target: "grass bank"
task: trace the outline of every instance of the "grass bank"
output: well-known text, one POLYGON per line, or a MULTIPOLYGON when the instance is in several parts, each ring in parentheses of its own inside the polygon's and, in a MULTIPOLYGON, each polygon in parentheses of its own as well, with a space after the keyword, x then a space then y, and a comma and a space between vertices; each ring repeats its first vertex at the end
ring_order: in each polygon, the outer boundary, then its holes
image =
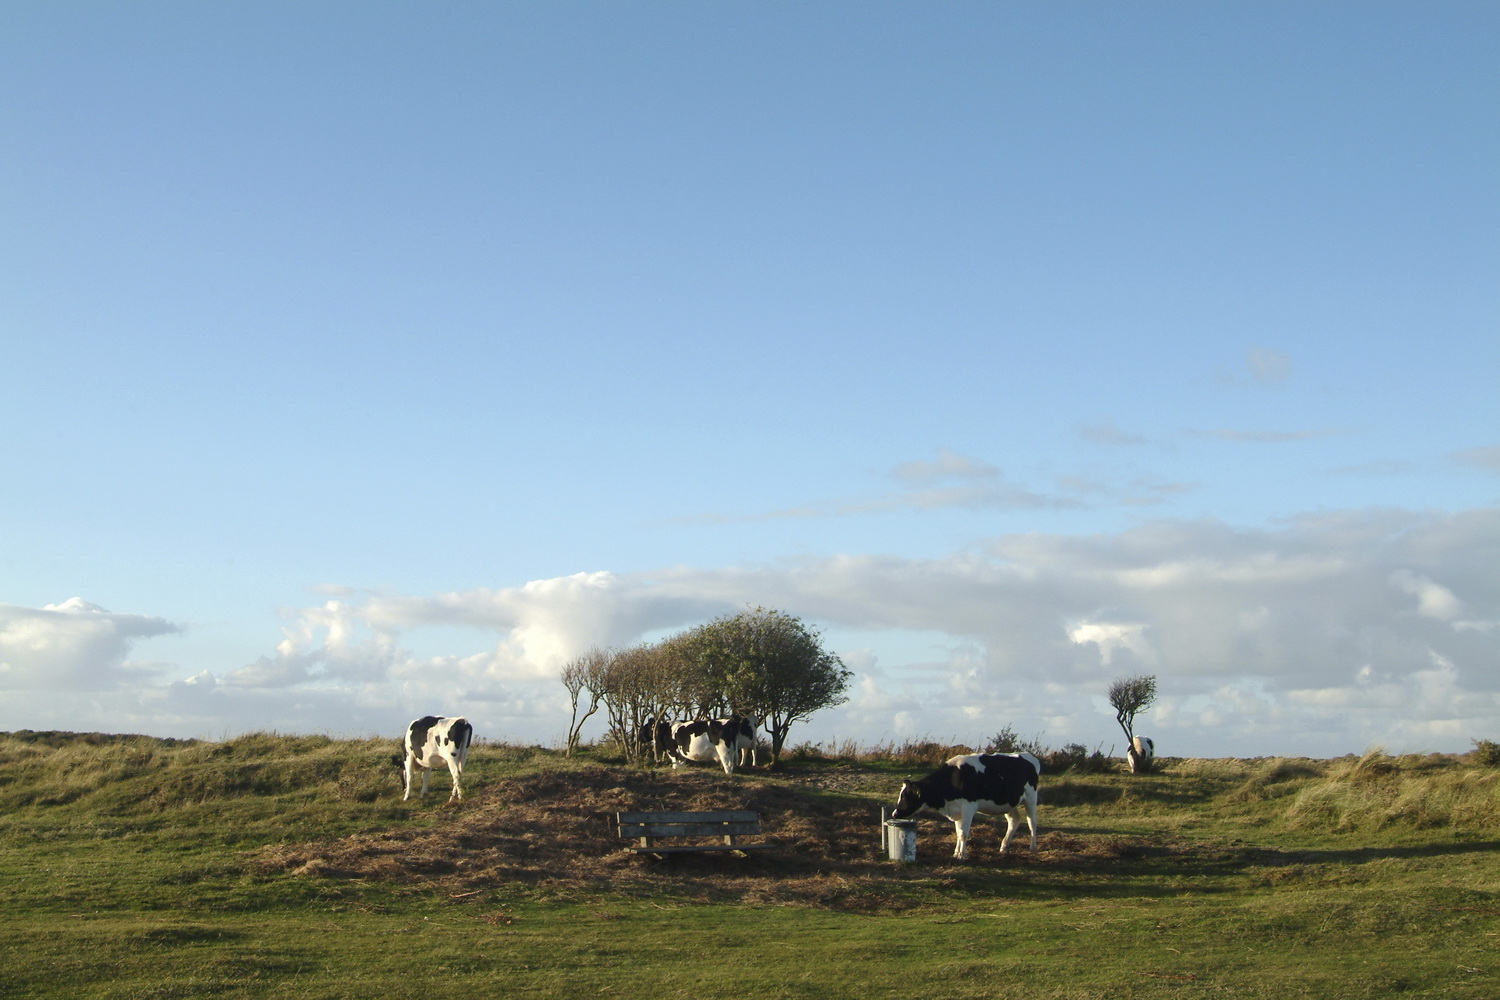
POLYGON ((482 996, 905 997, 1500 997, 1500 770, 1453 757, 1164 761, 1161 773, 1043 776, 1040 851, 1000 856, 993 822, 978 825, 969 863, 951 862, 952 829, 924 821, 917 864, 897 867, 881 858, 874 825, 908 761, 825 757, 795 761, 777 773, 726 777, 714 770, 654 771, 604 759, 567 759, 544 749, 480 744, 472 754, 462 806, 400 801, 386 742, 256 734, 218 743, 27 733, 0 736, 0 997, 408 997, 482 996), (757 808, 775 850, 750 858, 711 856, 663 864, 621 853, 606 817, 617 808, 757 808))

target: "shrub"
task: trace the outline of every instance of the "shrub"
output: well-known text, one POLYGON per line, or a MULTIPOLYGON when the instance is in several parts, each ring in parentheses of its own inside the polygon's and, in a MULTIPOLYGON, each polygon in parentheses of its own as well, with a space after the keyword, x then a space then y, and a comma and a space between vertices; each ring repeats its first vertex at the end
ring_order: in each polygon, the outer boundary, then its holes
POLYGON ((1040 734, 1028 739, 1020 736, 1010 725, 1006 725, 1003 729, 988 739, 985 743, 981 752, 986 753, 1007 753, 1028 752, 1040 759, 1048 753, 1040 741, 1040 734))
POLYGON ((1474 749, 1469 755, 1476 764, 1489 767, 1500 767, 1500 744, 1490 740, 1480 739, 1473 739, 1474 749))
POLYGON ((1084 744, 1072 743, 1053 751, 1036 754, 1042 760, 1044 774, 1092 774, 1105 773, 1111 769, 1109 760, 1097 746, 1092 752, 1084 744))
POLYGON ((789 762, 824 761, 829 759, 820 746, 810 741, 803 741, 791 747, 783 753, 782 759, 789 762))
POLYGON ((884 760, 895 765, 908 768, 932 768, 957 755, 973 752, 966 746, 941 743, 930 738, 916 739, 908 738, 899 745, 889 741, 871 746, 863 759, 870 760, 884 760))

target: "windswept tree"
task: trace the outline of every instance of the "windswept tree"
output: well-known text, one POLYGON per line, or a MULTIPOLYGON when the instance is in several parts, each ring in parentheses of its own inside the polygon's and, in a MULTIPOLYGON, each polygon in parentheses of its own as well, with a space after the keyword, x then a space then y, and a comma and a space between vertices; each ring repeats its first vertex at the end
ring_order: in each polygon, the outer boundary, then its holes
POLYGON ((661 694, 662 706, 669 717, 683 719, 720 717, 730 714, 731 706, 721 678, 701 658, 694 640, 694 631, 690 631, 665 638, 655 647, 659 658, 658 678, 663 685, 661 694))
POLYGON ((640 644, 612 652, 602 672, 603 682, 602 700, 610 726, 610 734, 624 749, 630 758, 638 758, 642 751, 640 728, 647 718, 659 712, 661 703, 653 646, 640 644))
POLYGON ((822 709, 844 704, 851 675, 838 656, 823 649, 819 633, 808 628, 799 618, 782 612, 758 607, 732 616, 724 616, 691 630, 681 638, 687 652, 700 668, 705 689, 721 691, 729 710, 758 717, 771 743, 772 764, 777 763, 791 725, 822 709))
POLYGON ((1156 698, 1156 679, 1154 675, 1140 675, 1118 679, 1111 684, 1108 694, 1109 702, 1116 711, 1116 718, 1126 737, 1127 756, 1132 772, 1148 769, 1149 765, 1138 756, 1135 747, 1134 720, 1137 714, 1149 708, 1156 698))
POLYGON ((566 747, 566 755, 571 757, 579 745, 581 730, 584 724, 599 708, 603 692, 602 678, 610 655, 596 647, 564 666, 561 675, 561 679, 570 697, 571 714, 566 747), (579 712, 584 694, 587 694, 586 706, 580 718, 579 712))

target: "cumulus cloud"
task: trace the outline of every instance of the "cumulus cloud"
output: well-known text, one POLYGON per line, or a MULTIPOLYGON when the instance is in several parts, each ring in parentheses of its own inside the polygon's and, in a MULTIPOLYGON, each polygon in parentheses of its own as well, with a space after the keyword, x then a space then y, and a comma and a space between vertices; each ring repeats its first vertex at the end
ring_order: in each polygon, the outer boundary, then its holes
POLYGON ((1102 666, 1108 667, 1115 663, 1118 653, 1129 653, 1135 661, 1145 667, 1153 666, 1157 658, 1154 650, 1147 636, 1147 626, 1140 624, 1109 622, 1082 622, 1068 632, 1069 639, 1077 645, 1092 644, 1098 648, 1102 666))
MULTIPOLYGON (((258 660, 223 672, 192 668, 185 680, 134 686, 138 716, 217 730, 256 727, 395 730, 412 713, 463 711, 493 735, 548 740, 563 731, 568 709, 556 671, 591 646, 623 646, 756 604, 787 610, 823 630, 856 674, 848 705, 816 718, 800 735, 878 740, 925 734, 978 741, 1006 724, 1058 743, 1109 744, 1116 734, 1103 694, 1114 677, 1146 671, 1159 676, 1160 700, 1143 724, 1172 754, 1344 753, 1378 741, 1394 749, 1464 749, 1468 737, 1500 729, 1500 510, 1450 514, 1366 510, 1300 518, 1269 528, 1241 528, 1213 520, 1155 522, 1114 534, 1079 536, 1036 533, 1000 536, 975 549, 925 559, 859 554, 729 567, 670 567, 651 573, 587 572, 503 588, 411 596, 351 590, 287 614, 278 637, 258 660)), ((108 690, 130 676, 124 649, 137 638, 172 631, 165 621, 78 608, 5 609, 0 638, 9 683, 59 673, 81 688, 108 690)))
POLYGON ((136 679, 150 668, 127 660, 134 642, 142 639, 181 632, 180 627, 161 618, 134 614, 116 614, 76 597, 57 604, 50 604, 38 609, 0 603, 0 689, 108 689, 136 679))
POLYGON ((1442 621, 1453 621, 1463 612, 1463 603, 1447 588, 1420 574, 1407 569, 1399 569, 1391 574, 1390 581, 1396 588, 1416 598, 1418 602, 1417 610, 1419 614, 1442 621))

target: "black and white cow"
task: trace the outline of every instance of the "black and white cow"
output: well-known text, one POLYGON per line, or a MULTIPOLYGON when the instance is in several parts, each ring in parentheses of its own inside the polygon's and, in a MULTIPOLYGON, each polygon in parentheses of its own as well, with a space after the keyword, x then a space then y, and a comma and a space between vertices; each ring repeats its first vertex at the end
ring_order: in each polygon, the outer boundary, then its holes
POLYGON ((665 720, 658 720, 651 716, 647 716, 639 731, 640 746, 651 750, 654 759, 659 761, 670 752, 672 745, 672 722, 665 720))
POLYGON ((402 771, 404 782, 403 802, 410 798, 415 772, 421 770, 421 796, 427 794, 430 769, 445 762, 451 774, 453 785, 449 801, 462 800, 460 780, 473 735, 472 726, 462 717, 450 718, 427 716, 413 721, 408 727, 404 741, 404 756, 392 756, 392 762, 402 771))
POLYGON ((1142 773, 1151 771, 1154 759, 1154 742, 1148 737, 1134 736, 1127 752, 1127 761, 1131 773, 1142 773))
POLYGON ((945 818, 953 822, 956 834, 955 859, 966 859, 969 829, 977 813, 1004 815, 1008 827, 1000 846, 1002 854, 1007 849, 1024 808, 1030 831, 1030 850, 1035 853, 1037 846, 1037 793, 1041 764, 1032 754, 1023 752, 1016 754, 979 754, 955 756, 924 778, 905 781, 891 819, 902 819, 925 815, 945 818))
POLYGON ((756 721, 749 717, 734 715, 724 718, 659 724, 669 726, 669 739, 666 747, 674 769, 682 762, 713 762, 716 758, 727 774, 733 774, 736 764, 744 765, 747 755, 751 766, 756 765, 756 721))

